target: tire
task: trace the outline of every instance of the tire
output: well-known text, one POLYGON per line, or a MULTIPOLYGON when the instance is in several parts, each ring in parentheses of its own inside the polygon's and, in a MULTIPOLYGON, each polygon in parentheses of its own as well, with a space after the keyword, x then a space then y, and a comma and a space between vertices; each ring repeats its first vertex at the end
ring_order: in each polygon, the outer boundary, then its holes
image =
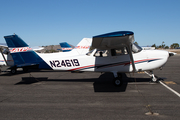
POLYGON ((16 68, 12 68, 14 69, 11 69, 11 74, 16 74, 17 72, 16 68))
POLYGON ((115 86, 118 87, 122 86, 123 84, 123 82, 121 78, 120 77, 116 77, 113 81, 115 86))
POLYGON ((156 75, 154 80, 152 76, 151 79, 151 81, 154 82, 158 83, 158 77, 156 75))

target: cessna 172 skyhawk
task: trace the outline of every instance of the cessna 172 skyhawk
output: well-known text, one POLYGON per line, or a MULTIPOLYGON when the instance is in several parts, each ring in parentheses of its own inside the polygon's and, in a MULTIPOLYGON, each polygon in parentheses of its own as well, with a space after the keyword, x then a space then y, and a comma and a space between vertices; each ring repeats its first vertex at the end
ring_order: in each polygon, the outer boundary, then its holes
MULTIPOLYGON (((4 36, 12 56, 14 60, 14 66, 11 67, 12 70, 16 71, 16 68, 21 67, 25 69, 29 68, 48 69, 56 70, 71 71, 83 71, 106 72, 112 72, 114 76, 114 85, 118 86, 122 85, 121 73, 126 73, 142 71, 149 71, 161 67, 167 62, 169 55, 168 51, 158 50, 142 50, 140 47, 133 43, 134 41, 134 33, 130 31, 118 31, 120 32, 115 32, 99 35, 93 37, 91 46, 92 50, 86 54, 79 54, 80 49, 76 48, 71 51, 67 52, 53 53, 48 53, 44 54, 36 53, 20 38, 16 35, 4 36)), ((152 80, 155 82, 159 79, 153 74, 151 74, 152 80)))

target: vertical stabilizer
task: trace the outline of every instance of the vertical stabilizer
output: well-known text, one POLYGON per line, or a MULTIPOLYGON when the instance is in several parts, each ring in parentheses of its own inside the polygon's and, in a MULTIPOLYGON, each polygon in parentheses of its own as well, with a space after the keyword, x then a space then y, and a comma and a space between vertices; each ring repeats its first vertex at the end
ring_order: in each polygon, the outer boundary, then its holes
POLYGON ((67 42, 64 42, 60 43, 60 44, 62 52, 67 52, 72 50, 72 48, 67 42))
POLYGON ((78 44, 75 48, 76 49, 72 49, 76 51, 80 54, 85 54, 89 52, 90 47, 92 43, 92 38, 83 38, 78 44))
POLYGON ((11 35, 7 36, 4 36, 4 37, 9 48, 9 50, 11 54, 14 61, 14 66, 16 67, 20 67, 24 68, 23 67, 33 66, 35 65, 39 67, 37 68, 46 69, 51 69, 50 66, 46 65, 48 64, 44 62, 44 60, 35 53, 21 38, 16 35, 11 35))

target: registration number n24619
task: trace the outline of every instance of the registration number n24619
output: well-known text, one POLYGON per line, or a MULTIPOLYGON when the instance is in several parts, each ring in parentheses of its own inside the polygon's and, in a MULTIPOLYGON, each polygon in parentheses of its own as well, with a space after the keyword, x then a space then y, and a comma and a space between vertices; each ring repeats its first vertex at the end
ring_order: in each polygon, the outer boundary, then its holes
POLYGON ((55 60, 49 61, 52 68, 53 67, 67 67, 80 66, 78 59, 71 59, 69 60, 64 60, 58 61, 60 60, 55 60))

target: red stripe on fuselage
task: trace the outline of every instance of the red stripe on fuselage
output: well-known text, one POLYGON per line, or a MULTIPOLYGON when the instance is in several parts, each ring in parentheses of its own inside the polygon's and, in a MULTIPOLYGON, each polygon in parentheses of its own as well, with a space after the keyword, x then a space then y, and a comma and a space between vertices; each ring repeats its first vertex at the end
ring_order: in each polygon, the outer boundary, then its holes
MULTIPOLYGON (((126 62, 122 63, 116 63, 113 65, 108 65, 101 68, 106 68, 111 67, 123 65, 125 66, 133 63, 131 62, 126 62)), ((69 71, 73 71, 83 69, 90 67, 94 67, 96 65, 88 65, 90 66, 85 66, 72 69, 68 70, 69 71)), ((147 59, 134 61, 134 63, 143 62, 151 60, 154 60, 158 58, 153 58, 155 59, 147 59)))
POLYGON ((88 66, 80 67, 68 70, 69 71, 74 71, 80 69, 82 69, 90 67, 94 67, 94 65, 90 65, 88 66))

